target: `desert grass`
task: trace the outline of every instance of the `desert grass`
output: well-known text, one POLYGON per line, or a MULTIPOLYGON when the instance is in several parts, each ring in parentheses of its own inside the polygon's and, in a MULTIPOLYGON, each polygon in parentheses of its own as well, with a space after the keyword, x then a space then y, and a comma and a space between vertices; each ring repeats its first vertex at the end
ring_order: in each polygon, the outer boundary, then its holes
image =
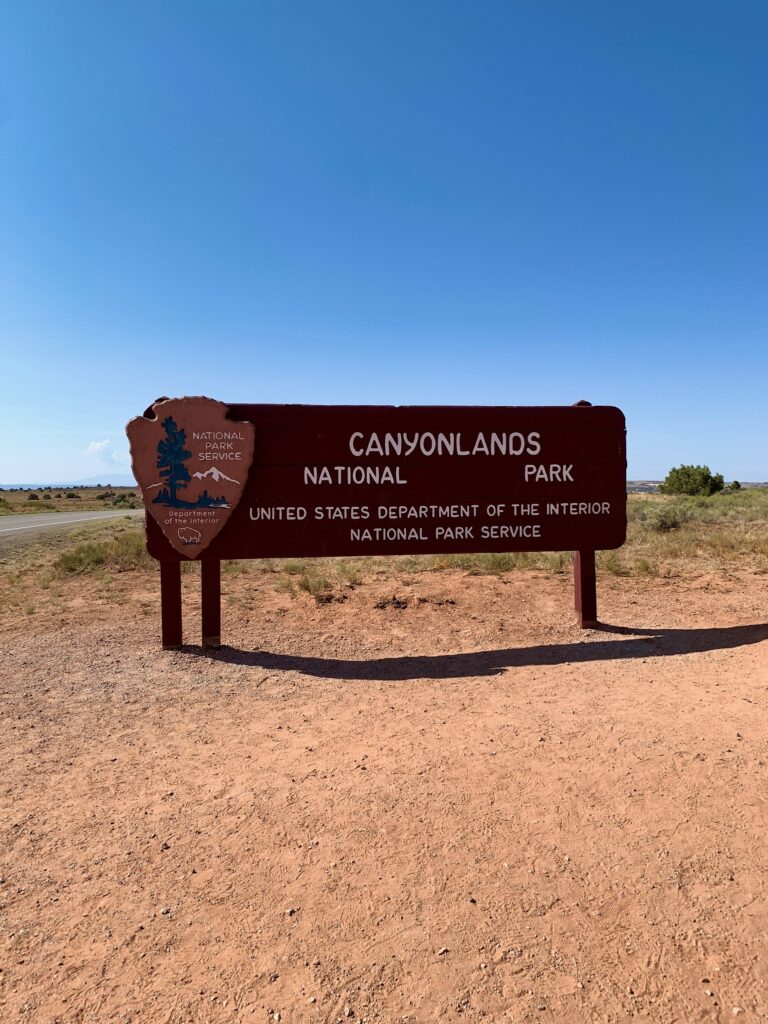
MULTIPOLYGON (((740 567, 768 573, 768 489, 755 488, 707 497, 685 497, 658 495, 628 495, 628 542, 619 550, 597 552, 598 573, 619 576, 674 576, 711 571, 726 572, 740 567)), ((313 580, 315 590, 323 580, 332 587, 357 584, 365 578, 459 569, 473 575, 500 575, 522 569, 562 574, 570 571, 572 557, 570 552, 515 552, 511 553, 461 554, 333 559, 291 559, 270 563, 269 570, 283 575, 278 588, 312 590, 306 580, 313 580), (298 576, 298 583, 292 588, 289 581, 298 576)))
POLYGON ((147 552, 143 534, 139 531, 123 530, 107 540, 82 543, 62 552, 53 563, 53 570, 63 574, 78 574, 89 573, 106 566, 117 571, 125 571, 151 568, 152 560, 147 552))
POLYGON ((79 594, 86 583, 96 582, 102 590, 118 575, 125 575, 125 588, 132 586, 137 570, 153 571, 156 566, 146 553, 142 526, 139 517, 127 516, 99 522, 90 522, 67 529, 26 533, 4 538, 0 547, 0 620, 26 609, 28 614, 62 610, 68 601, 79 594))
MULTIPOLYGON (((726 574, 741 570, 768 574, 768 487, 705 497, 690 498, 651 494, 628 496, 628 537, 622 549, 597 552, 598 573, 603 576, 666 577, 693 577, 710 572, 726 574)), ((0 614, 33 614, 62 608, 88 584, 100 600, 122 603, 131 599, 132 591, 155 592, 157 567, 145 550, 143 523, 130 517, 82 525, 70 531, 54 531, 16 548, 10 543, 0 550, 0 614)), ((473 575, 502 575, 522 570, 561 574, 571 572, 570 552, 535 552, 350 558, 240 560, 223 563, 225 590, 234 586, 237 579, 258 573, 278 591, 299 598, 305 594, 321 602, 369 582, 389 580, 404 582, 417 574, 454 570, 473 575)), ((198 563, 182 563, 183 571, 190 576, 200 572, 198 563)))
POLYGON ((654 572, 666 575, 678 575, 702 570, 725 571, 741 566, 763 573, 768 571, 768 488, 751 488, 707 497, 684 497, 657 495, 631 496, 628 505, 628 542, 619 554, 632 571, 654 572))
POLYGON ((137 488, 121 487, 85 487, 79 488, 20 489, 0 491, 0 516, 81 511, 112 511, 116 509, 132 509, 141 507, 141 500, 137 488))

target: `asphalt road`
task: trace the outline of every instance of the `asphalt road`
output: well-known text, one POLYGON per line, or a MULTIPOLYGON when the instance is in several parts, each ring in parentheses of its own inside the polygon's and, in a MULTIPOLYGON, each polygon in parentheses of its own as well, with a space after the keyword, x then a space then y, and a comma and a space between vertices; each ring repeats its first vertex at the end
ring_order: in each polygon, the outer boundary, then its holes
POLYGON ((13 515, 0 517, 0 536, 8 537, 26 531, 41 530, 93 521, 123 517, 127 515, 144 515, 144 509, 129 509, 121 511, 107 512, 94 511, 13 515))

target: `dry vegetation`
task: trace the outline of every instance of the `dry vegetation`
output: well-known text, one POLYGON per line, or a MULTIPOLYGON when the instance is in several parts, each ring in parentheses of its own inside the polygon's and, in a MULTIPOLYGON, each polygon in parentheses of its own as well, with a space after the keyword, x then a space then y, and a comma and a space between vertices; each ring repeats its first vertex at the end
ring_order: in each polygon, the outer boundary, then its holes
POLYGON ((82 487, 78 488, 48 488, 5 490, 0 491, 0 516, 24 514, 87 511, 104 511, 116 508, 138 508, 141 504, 141 500, 136 489, 125 487, 82 487))
MULTIPOLYGON (((628 576, 694 577, 709 572, 727 573, 740 569, 768 573, 768 489, 755 489, 707 497, 685 498, 656 495, 630 495, 628 501, 629 537, 623 549, 598 553, 598 570, 603 575, 628 576)), ((0 612, 57 612, 78 593, 86 580, 95 585, 102 601, 127 602, 133 590, 154 589, 155 583, 145 577, 156 569, 144 548, 142 524, 128 517, 25 540, 23 544, 6 541, 0 552, 0 612)), ((346 591, 369 579, 399 579, 421 573, 457 570, 473 575, 501 575, 521 569, 560 574, 570 571, 570 553, 469 554, 387 558, 272 560, 224 563, 224 572, 229 579, 256 574, 271 577, 276 590, 297 596, 306 592, 322 602, 342 597, 346 591)), ((229 600, 248 602, 247 592, 236 596, 231 586, 229 600)), ((199 572, 197 565, 190 563, 182 565, 187 574, 199 572)))

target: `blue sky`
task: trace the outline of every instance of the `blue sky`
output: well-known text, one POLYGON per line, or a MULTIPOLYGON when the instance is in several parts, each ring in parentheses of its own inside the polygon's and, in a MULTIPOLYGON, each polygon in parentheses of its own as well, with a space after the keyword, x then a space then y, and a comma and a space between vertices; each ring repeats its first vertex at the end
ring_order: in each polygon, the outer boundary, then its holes
POLYGON ((0 482, 64 478, 125 470, 124 423, 159 395, 206 394, 226 401, 343 403, 568 404, 579 399, 622 406, 627 416, 630 478, 658 477, 678 462, 706 462, 729 478, 768 479, 767 208, 768 5, 761 0, 626 3, 554 0, 394 0, 194 2, 0 0, 0 482))

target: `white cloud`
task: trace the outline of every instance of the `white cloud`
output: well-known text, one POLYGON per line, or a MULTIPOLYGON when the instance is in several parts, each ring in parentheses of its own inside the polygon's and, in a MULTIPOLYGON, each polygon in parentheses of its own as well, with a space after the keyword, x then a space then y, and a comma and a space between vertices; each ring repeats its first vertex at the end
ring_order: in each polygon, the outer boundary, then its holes
POLYGON ((102 440, 91 440, 81 454, 92 458, 102 464, 122 466, 129 466, 130 458, 127 450, 123 444, 118 448, 110 438, 102 440))
POLYGON ((82 453, 85 455, 96 455, 102 452, 110 443, 109 439, 105 439, 100 441, 90 441, 86 448, 82 453))
POLYGON ((110 460, 114 463, 121 466, 126 466, 130 464, 130 457, 128 452, 123 452, 112 450, 109 454, 110 460))

